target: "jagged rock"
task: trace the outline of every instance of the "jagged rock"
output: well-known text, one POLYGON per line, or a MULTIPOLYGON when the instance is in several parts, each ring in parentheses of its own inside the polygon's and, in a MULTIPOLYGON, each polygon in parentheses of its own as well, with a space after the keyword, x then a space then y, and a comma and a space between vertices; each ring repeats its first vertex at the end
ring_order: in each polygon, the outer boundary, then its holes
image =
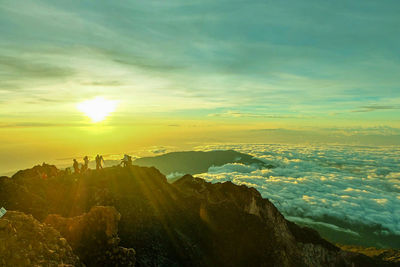
POLYGON ((119 242, 118 234, 118 222, 121 216, 114 207, 107 207, 97 206, 92 208, 89 212, 77 217, 69 218, 65 218, 58 215, 49 215, 45 222, 61 232, 62 236, 70 243, 74 251, 87 266, 134 266, 135 262, 135 250, 123 248, 118 246, 119 242))
MULTIPOLYGON (((206 203, 221 204, 228 205, 228 203, 237 208, 243 212, 259 217, 269 232, 273 233, 274 241, 274 247, 268 250, 274 250, 275 262, 268 262, 273 266, 329 266, 385 266, 390 264, 379 260, 375 261, 358 253, 350 253, 342 251, 339 248, 325 240, 315 230, 305 227, 301 227, 292 222, 286 220, 271 202, 263 198, 259 192, 253 188, 249 188, 243 185, 237 186, 230 182, 211 184, 199 178, 195 178, 188 174, 173 184, 188 196, 195 196, 206 203)), ((260 229, 256 231, 261 235, 263 229, 260 229)))
MULTIPOLYGON (((194 195, 200 200, 203 206, 215 205, 225 207, 243 214, 240 216, 249 217, 248 221, 255 220, 250 215, 257 217, 262 225, 257 233, 261 237, 266 238, 266 240, 273 240, 274 245, 270 246, 261 240, 261 245, 258 250, 265 249, 264 255, 272 254, 267 262, 272 263, 279 264, 283 266, 300 266, 302 262, 300 251, 296 245, 295 239, 289 230, 284 218, 270 201, 262 198, 259 192, 255 189, 244 186, 237 186, 230 182, 211 184, 199 178, 195 178, 190 175, 186 175, 173 184, 188 196, 194 195)), ((213 220, 221 220, 221 227, 228 222, 218 214, 213 220)), ((251 251, 246 253, 252 255, 251 251)))
POLYGON ((78 257, 73 252, 68 243, 62 242, 62 238, 59 232, 50 227, 40 223, 30 215, 19 212, 9 211, 0 219, 0 266, 60 266, 61 263, 65 266, 83 266, 78 257))
POLYGON ((58 175, 64 171, 57 170, 56 166, 44 163, 41 165, 37 165, 32 168, 18 171, 17 173, 12 176, 12 178, 17 180, 20 178, 28 177, 35 178, 45 179, 58 176, 58 175))
POLYGON ((31 186, 27 186, 23 183, 28 179, 24 178, 20 183, 16 180, 12 178, 4 177, 0 177, 0 207, 7 207, 8 210, 20 210, 26 213, 35 215, 35 218, 40 219, 47 215, 48 205, 45 199, 38 194, 36 194, 31 186))

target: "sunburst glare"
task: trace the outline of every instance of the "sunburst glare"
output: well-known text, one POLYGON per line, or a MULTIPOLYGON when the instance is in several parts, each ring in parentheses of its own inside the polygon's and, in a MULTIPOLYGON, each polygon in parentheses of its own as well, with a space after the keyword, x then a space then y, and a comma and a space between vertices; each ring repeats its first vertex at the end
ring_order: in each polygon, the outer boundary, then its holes
POLYGON ((114 100, 108 100, 101 97, 96 97, 96 98, 89 100, 84 101, 80 103, 77 105, 77 109, 82 112, 88 117, 92 120, 93 123, 96 123, 102 121, 113 112, 114 112, 118 104, 118 101, 114 100))

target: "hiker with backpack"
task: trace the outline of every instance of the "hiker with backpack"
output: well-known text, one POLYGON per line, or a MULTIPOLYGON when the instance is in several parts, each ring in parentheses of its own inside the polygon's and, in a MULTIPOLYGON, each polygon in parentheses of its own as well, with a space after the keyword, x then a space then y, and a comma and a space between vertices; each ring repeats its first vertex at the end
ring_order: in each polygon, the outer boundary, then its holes
POLYGON ((123 159, 122 159, 120 164, 124 165, 122 166, 125 167, 132 166, 132 157, 126 154, 125 154, 123 159))

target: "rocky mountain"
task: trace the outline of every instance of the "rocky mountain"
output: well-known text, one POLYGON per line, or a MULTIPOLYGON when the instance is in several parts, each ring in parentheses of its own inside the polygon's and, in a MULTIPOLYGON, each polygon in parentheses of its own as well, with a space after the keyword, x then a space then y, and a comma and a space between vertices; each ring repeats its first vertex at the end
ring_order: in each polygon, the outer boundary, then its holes
MULTIPOLYGON (((13 176, 0 178, 0 206, 30 214, 50 227, 59 231, 79 257, 81 262, 88 266, 190 266, 397 266, 381 259, 373 259, 361 254, 344 251, 320 237, 315 230, 304 228, 286 220, 270 201, 261 197, 260 193, 253 188, 235 185, 229 182, 213 184, 187 174, 172 184, 155 167, 112 167, 97 171, 91 171, 81 174, 70 174, 57 170, 54 166, 43 165, 19 172, 13 176)), ((34 234, 25 239, 33 238, 34 234)))

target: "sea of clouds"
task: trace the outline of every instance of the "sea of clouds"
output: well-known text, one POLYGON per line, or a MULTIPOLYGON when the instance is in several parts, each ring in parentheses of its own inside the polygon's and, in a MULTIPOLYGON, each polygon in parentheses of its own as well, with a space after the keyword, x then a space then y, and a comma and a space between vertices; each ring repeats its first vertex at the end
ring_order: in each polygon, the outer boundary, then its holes
POLYGON ((196 175, 212 182, 232 181, 237 184, 242 184, 256 188, 265 197, 272 201, 281 212, 290 220, 312 226, 324 226, 353 235, 359 235, 357 225, 379 225, 379 235, 400 235, 400 147, 376 147, 327 145, 313 146, 262 144, 232 144, 230 145, 211 145, 196 148, 205 151, 209 150, 232 149, 252 155, 277 167, 269 169, 255 165, 231 164, 209 168, 208 172, 196 175), (344 221, 348 224, 345 228, 339 223, 344 221))

